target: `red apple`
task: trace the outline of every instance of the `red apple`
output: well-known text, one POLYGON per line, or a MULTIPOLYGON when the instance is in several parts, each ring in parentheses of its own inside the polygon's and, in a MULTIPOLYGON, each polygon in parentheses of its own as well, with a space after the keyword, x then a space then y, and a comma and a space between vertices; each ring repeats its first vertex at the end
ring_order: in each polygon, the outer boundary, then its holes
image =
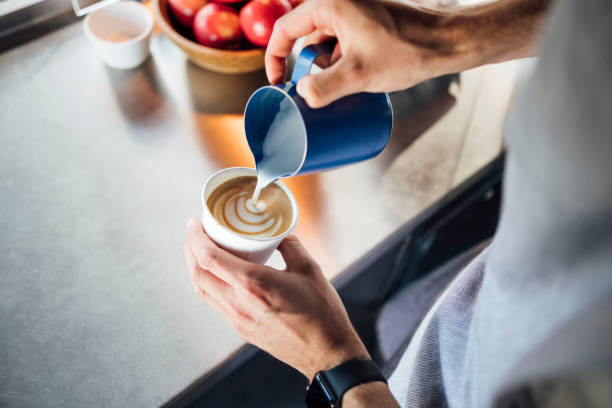
POLYGON ((240 10, 240 25, 244 34, 249 41, 256 45, 266 47, 271 35, 275 21, 284 14, 291 10, 291 6, 287 0, 252 0, 240 10))
POLYGON ((232 7, 225 5, 213 3, 209 3, 200 9, 194 18, 193 29, 196 40, 201 44, 206 46, 218 48, 225 48, 234 46, 240 43, 242 37, 240 29, 240 22, 238 12, 232 7))
POLYGON ((199 9, 200 9, 206 4, 207 0, 168 0, 170 10, 173 16, 177 19, 179 23, 185 26, 190 28, 192 27, 194 18, 199 9))
POLYGON ((304 0, 288 0, 288 1, 293 9, 294 8, 301 4, 304 0))

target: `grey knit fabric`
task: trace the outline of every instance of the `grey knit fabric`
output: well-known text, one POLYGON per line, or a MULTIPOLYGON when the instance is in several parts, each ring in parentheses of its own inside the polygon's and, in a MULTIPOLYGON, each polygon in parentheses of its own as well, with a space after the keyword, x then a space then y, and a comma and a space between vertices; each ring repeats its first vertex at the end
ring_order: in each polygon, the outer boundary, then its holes
POLYGON ((612 346, 612 2, 605 0, 574 1, 557 0, 545 34, 537 70, 509 113, 505 133, 508 150, 500 225, 491 246, 459 274, 424 318, 390 379, 391 390, 403 407, 575 406, 612 406, 611 394, 612 346))

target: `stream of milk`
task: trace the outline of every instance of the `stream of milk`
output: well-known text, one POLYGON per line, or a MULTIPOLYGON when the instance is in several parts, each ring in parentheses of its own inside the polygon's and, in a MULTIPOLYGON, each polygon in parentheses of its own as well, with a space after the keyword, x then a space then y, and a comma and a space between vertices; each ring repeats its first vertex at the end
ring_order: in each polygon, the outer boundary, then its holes
POLYGON ((258 200, 262 190, 267 186, 283 177, 291 176, 299 169, 303 161, 306 150, 306 136, 297 131, 304 128, 300 115, 290 99, 286 99, 280 102, 280 109, 269 127, 262 146, 263 157, 257 165, 257 184, 250 201, 253 206, 257 208, 259 204, 258 200))

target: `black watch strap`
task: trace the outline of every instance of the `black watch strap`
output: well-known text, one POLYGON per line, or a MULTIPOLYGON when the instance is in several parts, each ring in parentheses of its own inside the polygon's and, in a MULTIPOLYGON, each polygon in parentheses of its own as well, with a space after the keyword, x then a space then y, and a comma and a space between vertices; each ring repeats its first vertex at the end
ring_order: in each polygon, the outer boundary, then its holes
POLYGON ((309 408, 321 408, 340 407, 343 394, 351 388, 361 384, 376 381, 387 382, 377 366, 371 359, 360 358, 348 361, 327 371, 321 371, 316 374, 311 384, 307 387, 306 404, 309 408))

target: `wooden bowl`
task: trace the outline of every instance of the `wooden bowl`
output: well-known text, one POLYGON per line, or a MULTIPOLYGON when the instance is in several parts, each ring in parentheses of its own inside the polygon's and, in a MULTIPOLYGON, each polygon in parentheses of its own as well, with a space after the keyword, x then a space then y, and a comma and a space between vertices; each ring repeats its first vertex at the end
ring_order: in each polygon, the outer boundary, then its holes
POLYGON ((156 20, 161 29, 177 46, 183 50, 192 62, 204 68, 218 72, 233 74, 245 73, 255 71, 264 67, 264 49, 234 50, 226 50, 213 48, 204 46, 188 38, 189 33, 179 33, 173 24, 169 11, 168 0, 153 0, 153 7, 156 20))

